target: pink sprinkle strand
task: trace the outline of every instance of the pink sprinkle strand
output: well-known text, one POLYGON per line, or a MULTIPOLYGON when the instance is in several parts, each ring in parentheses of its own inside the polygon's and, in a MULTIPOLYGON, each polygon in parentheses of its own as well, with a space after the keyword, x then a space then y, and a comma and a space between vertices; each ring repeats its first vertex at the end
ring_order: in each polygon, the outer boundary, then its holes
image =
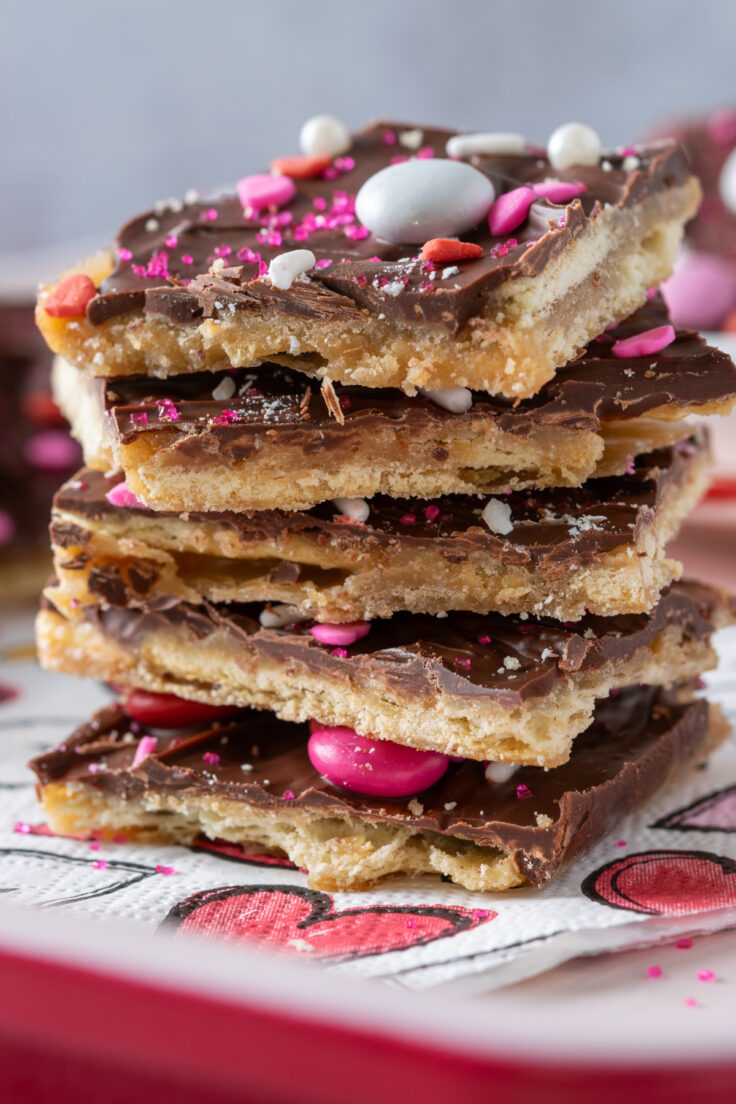
POLYGON ((711 982, 717 979, 714 971, 707 969, 702 969, 698 971, 697 976, 698 980, 702 982, 711 982))
POLYGON ((502 194, 493 204, 490 210, 488 219, 491 234, 495 236, 504 235, 517 228, 526 218, 529 208, 535 197, 534 191, 529 186, 522 186, 502 194))
POLYGON ((121 247, 117 250, 117 254, 120 260, 125 261, 130 261, 132 258, 132 253, 127 247, 121 247))
POLYGON ((612 347, 613 355, 620 358, 629 358, 649 356, 658 352, 670 345, 675 339, 675 331, 672 325, 663 325, 621 340, 615 341, 612 347))
POLYGON ((370 621, 358 621, 353 623, 337 624, 322 623, 313 625, 309 630, 314 639, 323 644, 341 646, 349 646, 368 634, 371 627, 370 621))
POLYGON ((169 866, 158 864, 154 867, 157 874, 168 876, 172 875, 176 873, 174 866, 169 866))
POLYGON ((124 480, 113 487, 105 496, 108 502, 114 506, 124 508, 145 508, 145 506, 128 488, 124 480))
POLYGON ((133 768, 137 767, 145 758, 154 752, 157 744, 157 738, 149 736, 144 736, 140 740, 136 749, 134 757, 131 766, 133 768))
POLYGON ((294 800, 295 795, 292 790, 287 789, 283 793, 282 797, 287 800, 294 800))
POLYGON ((647 976, 653 979, 661 977, 663 973, 662 968, 658 965, 652 965, 647 968, 647 976))
POLYGON ((261 174, 254 174, 243 178, 237 182, 237 194, 244 209, 252 209, 257 211, 270 207, 279 207, 289 202, 296 193, 296 186, 290 177, 281 175, 261 174))

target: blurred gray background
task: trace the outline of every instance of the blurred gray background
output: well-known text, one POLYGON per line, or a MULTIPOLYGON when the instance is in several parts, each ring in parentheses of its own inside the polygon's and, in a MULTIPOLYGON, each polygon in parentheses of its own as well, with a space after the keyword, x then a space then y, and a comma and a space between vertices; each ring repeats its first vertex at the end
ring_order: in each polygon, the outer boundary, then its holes
POLYGON ((103 243, 124 219, 163 197, 182 194, 187 187, 215 186, 266 166, 270 158, 296 151, 301 122, 313 113, 330 112, 354 126, 378 115, 473 128, 516 129, 543 143, 556 124, 574 119, 592 124, 611 145, 632 141, 661 119, 736 102, 736 3, 732 0, 586 0, 512 0, 500 3, 477 0, 308 0, 215 0, 60 0, 3 0, 0 45, 0 145, 3 155, 0 254, 92 235, 103 243))

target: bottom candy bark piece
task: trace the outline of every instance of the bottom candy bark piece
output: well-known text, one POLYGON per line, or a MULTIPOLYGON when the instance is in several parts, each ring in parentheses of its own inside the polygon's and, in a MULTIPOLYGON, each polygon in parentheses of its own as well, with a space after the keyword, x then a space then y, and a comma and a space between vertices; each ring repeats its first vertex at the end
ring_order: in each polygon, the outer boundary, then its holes
POLYGON ((308 727, 281 721, 268 712, 245 711, 232 721, 168 731, 138 726, 135 736, 129 731, 131 720, 116 704, 100 711, 58 748, 38 756, 30 765, 39 778, 41 796, 51 828, 61 834, 94 832, 153 842, 192 843, 200 834, 236 843, 258 844, 307 868, 310 887, 329 890, 360 890, 391 874, 439 873, 470 890, 503 890, 524 884, 545 885, 566 862, 610 830, 621 816, 648 798, 680 767, 696 762, 726 738, 729 729, 718 712, 704 701, 689 701, 687 688, 671 693, 651 687, 631 687, 598 704, 593 723, 575 743, 570 762, 552 771, 524 766, 503 782, 488 781, 482 764, 468 760, 450 764, 444 778, 416 796, 397 799, 370 797, 331 785, 313 768, 307 755, 308 727))

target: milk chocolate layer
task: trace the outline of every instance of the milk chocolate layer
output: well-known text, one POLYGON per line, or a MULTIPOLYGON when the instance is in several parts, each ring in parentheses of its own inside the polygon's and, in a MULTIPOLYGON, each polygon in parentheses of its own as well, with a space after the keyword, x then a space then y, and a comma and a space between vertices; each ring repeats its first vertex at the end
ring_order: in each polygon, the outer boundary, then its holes
POLYGON ((673 344, 647 357, 620 359, 611 353, 613 342, 669 322, 663 302, 658 297, 597 339, 532 398, 519 402, 474 391, 472 408, 467 413, 453 413, 419 394, 411 397, 394 388, 376 389, 333 384, 344 423, 337 421, 325 403, 319 382, 288 368, 270 363, 252 368, 174 376, 161 380, 143 376, 95 380, 102 402, 120 440, 125 443, 163 429, 176 441, 178 454, 191 460, 246 459, 263 446, 264 433, 270 442, 300 446, 312 462, 347 443, 356 432, 366 435, 388 423, 404 436, 433 428, 439 433, 457 423, 489 420, 504 432, 525 435, 551 428, 597 432, 603 423, 641 417, 655 411, 676 417, 709 404, 730 405, 736 398, 736 368, 729 357, 692 332, 679 330, 673 344), (227 378, 234 380, 235 392, 229 399, 213 399, 213 391, 227 378))
MULTIPOLYGON (((278 629, 264 629, 258 620, 261 604, 205 604, 194 606, 167 598, 137 608, 86 606, 82 615, 109 638, 133 650, 148 634, 173 629, 203 643, 215 632, 223 632, 236 644, 243 643, 259 662, 298 663, 315 675, 369 685, 372 678, 387 682, 391 692, 428 703, 440 692, 470 699, 485 698, 510 711, 547 695, 570 676, 598 670, 610 662, 625 663, 638 649, 647 648, 666 627, 678 628, 687 640, 708 640, 716 623, 728 623, 736 614, 736 600, 706 585, 688 581, 675 583, 665 591, 652 613, 601 618, 590 615, 568 626, 553 619, 454 612, 444 617, 397 612, 390 620, 373 620, 369 633, 351 646, 334 648, 318 643, 309 632, 313 622, 303 622, 278 629)), ((107 598, 113 603, 118 595, 112 590, 107 598)))
MULTIPOLYGON (((635 542, 645 527, 653 523, 664 492, 681 484, 692 464, 698 462, 707 445, 703 434, 677 445, 637 458, 627 476, 590 480, 581 487, 512 492, 495 499, 510 507, 512 531, 502 536, 491 531, 481 517, 488 495, 445 495, 431 501, 377 495, 369 500, 370 512, 367 523, 352 522, 328 502, 301 512, 276 511, 206 513, 188 512, 191 525, 217 525, 234 531, 243 542, 279 542, 288 550, 288 537, 297 534, 319 546, 357 555, 405 547, 430 549, 453 563, 460 563, 477 553, 486 553, 509 565, 534 565, 540 569, 565 571, 574 566, 592 563, 605 551, 635 542)), ((69 515, 104 523, 104 518, 156 519, 178 515, 140 508, 112 507, 105 496, 122 476, 109 479, 95 469, 83 469, 56 492, 51 530, 52 543, 61 548, 86 542, 84 526, 75 526, 69 515)), ((116 587, 116 564, 96 565, 101 595, 105 597, 105 577, 116 587)), ((281 568, 298 572, 299 567, 285 559, 281 568)), ((145 540, 145 526, 139 526, 140 537, 145 540)), ((145 594, 151 585, 148 578, 141 593, 145 594)))
POLYGON ((597 705, 594 722, 576 741, 569 762, 551 771, 524 766, 503 784, 486 781, 483 764, 467 760, 451 764, 442 780, 412 800, 372 798, 334 787, 314 771, 307 754, 308 726, 281 722, 270 713, 249 711, 215 729, 151 732, 142 725, 131 739, 129 718, 115 705, 101 711, 59 747, 39 756, 30 763, 42 785, 60 781, 80 784, 132 801, 150 792, 175 792, 181 797, 226 799, 277 813, 282 808, 380 822, 466 840, 511 854, 530 883, 542 886, 564 862, 607 831, 627 811, 644 800, 667 780, 674 767, 695 757, 706 743, 708 710, 706 701, 682 704, 666 693, 649 687, 628 688, 597 705), (133 767, 138 738, 155 735, 155 751, 133 767))
MULTIPOLYGON (((492 237, 486 219, 461 237, 481 245, 485 252, 479 259, 439 267, 432 277, 432 266, 418 259, 418 247, 389 243, 366 232, 354 216, 354 196, 368 178, 397 159, 407 158, 400 136, 410 127, 380 121, 357 133, 348 156, 337 160, 324 178, 296 181, 296 196, 279 212, 245 213, 237 196, 227 196, 146 212, 124 225, 115 241, 117 265, 87 307, 87 317, 93 325, 129 311, 145 309, 181 323, 210 316, 225 309, 276 312, 326 321, 364 308, 406 324, 433 323, 455 335, 471 317, 482 312, 487 295, 506 280, 537 275, 578 237, 606 206, 629 209, 692 178, 683 152, 671 142, 639 149, 637 168, 626 172, 620 154, 606 154, 599 165, 552 170, 544 150, 529 147, 519 155, 473 156, 469 162, 492 181, 496 196, 522 185, 553 179, 582 182, 587 187, 583 195, 565 206, 538 199, 531 206, 527 220, 511 235, 492 237), (306 247, 315 254, 318 266, 307 281, 297 281, 286 291, 257 278, 262 266, 284 251, 306 247), (229 266, 224 274, 215 277, 208 270, 217 258, 229 266)), ((424 127, 422 155, 445 157, 445 145, 455 131, 424 127)))

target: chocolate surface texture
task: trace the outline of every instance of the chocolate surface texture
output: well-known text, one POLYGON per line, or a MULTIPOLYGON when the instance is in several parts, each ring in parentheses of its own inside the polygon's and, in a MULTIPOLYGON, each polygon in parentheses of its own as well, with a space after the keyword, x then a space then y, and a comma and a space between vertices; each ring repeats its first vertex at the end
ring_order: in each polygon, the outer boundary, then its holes
MULTIPOLYGON (((171 791, 181 796, 230 800, 278 812, 279 808, 302 809, 326 816, 357 817, 462 839, 512 854, 524 875, 534 884, 543 885, 566 858, 570 858, 666 781, 673 768, 695 756, 706 742, 708 710, 706 701, 679 704, 665 692, 646 687, 626 688, 597 706, 594 722, 575 742, 570 761, 552 771, 523 766, 506 783, 487 782, 481 762, 451 763, 444 777, 409 805, 410 799, 371 798, 332 786, 316 773, 307 756, 308 726, 285 723, 268 713, 249 711, 217 728, 170 732, 156 731, 156 751, 132 767, 137 741, 130 738, 128 718, 115 706, 103 710, 58 748, 42 754, 30 764, 43 785, 58 782, 76 783, 129 800, 139 798, 149 791, 171 791)), ((150 734, 141 726, 138 737, 150 734)))
POLYGON ((687 639, 708 640, 716 624, 727 623, 736 615, 736 600, 702 583, 678 582, 666 590, 652 613, 602 618, 590 615, 568 626, 552 619, 454 612, 445 617, 397 612, 390 620, 373 620, 369 634, 345 649, 320 645, 309 633, 311 621, 276 629, 262 628, 258 619, 262 604, 204 604, 195 607, 173 599, 156 600, 139 608, 85 606, 80 612, 105 635, 132 650, 150 633, 169 630, 185 632, 206 647, 206 639, 216 632, 225 633, 235 647, 244 646, 265 661, 284 664, 298 662, 318 676, 367 680, 372 676, 387 681, 391 692, 429 701, 440 692, 466 698, 487 698, 509 711, 551 693, 562 680, 599 669, 609 662, 625 662, 639 649, 649 647, 660 632, 670 627, 680 630, 687 639))
MULTIPOLYGON (((607 204, 625 210, 692 178, 684 153, 672 142, 639 148, 637 168, 625 171, 620 154, 606 154, 599 165, 552 170, 544 150, 531 147, 518 155, 472 156, 468 162, 491 179, 497 196, 522 184, 555 179, 585 183, 585 194, 564 206, 539 199, 532 204, 527 221, 512 236, 492 237, 486 220, 462 237, 484 247, 481 258, 435 269, 417 257, 417 247, 388 243, 368 233, 355 219, 353 198, 364 182, 379 170, 408 155, 401 146, 401 134, 410 127, 380 121, 355 134, 352 149, 327 171, 331 179, 298 180, 296 197, 278 212, 246 212, 234 195, 158 208, 128 222, 116 236, 116 267, 87 306, 87 318, 93 325, 134 310, 147 310, 179 323, 210 317, 228 309, 283 313, 323 321, 366 309, 406 325, 430 323, 456 335, 471 318, 483 311, 488 295, 507 279, 536 276, 585 230, 607 204), (317 269, 284 292, 257 276, 277 254, 297 248, 309 248, 317 258, 317 269), (225 271, 212 275, 210 268, 217 259, 225 262, 225 271)), ((446 143, 454 131, 425 127, 420 155, 444 157, 446 143)))

